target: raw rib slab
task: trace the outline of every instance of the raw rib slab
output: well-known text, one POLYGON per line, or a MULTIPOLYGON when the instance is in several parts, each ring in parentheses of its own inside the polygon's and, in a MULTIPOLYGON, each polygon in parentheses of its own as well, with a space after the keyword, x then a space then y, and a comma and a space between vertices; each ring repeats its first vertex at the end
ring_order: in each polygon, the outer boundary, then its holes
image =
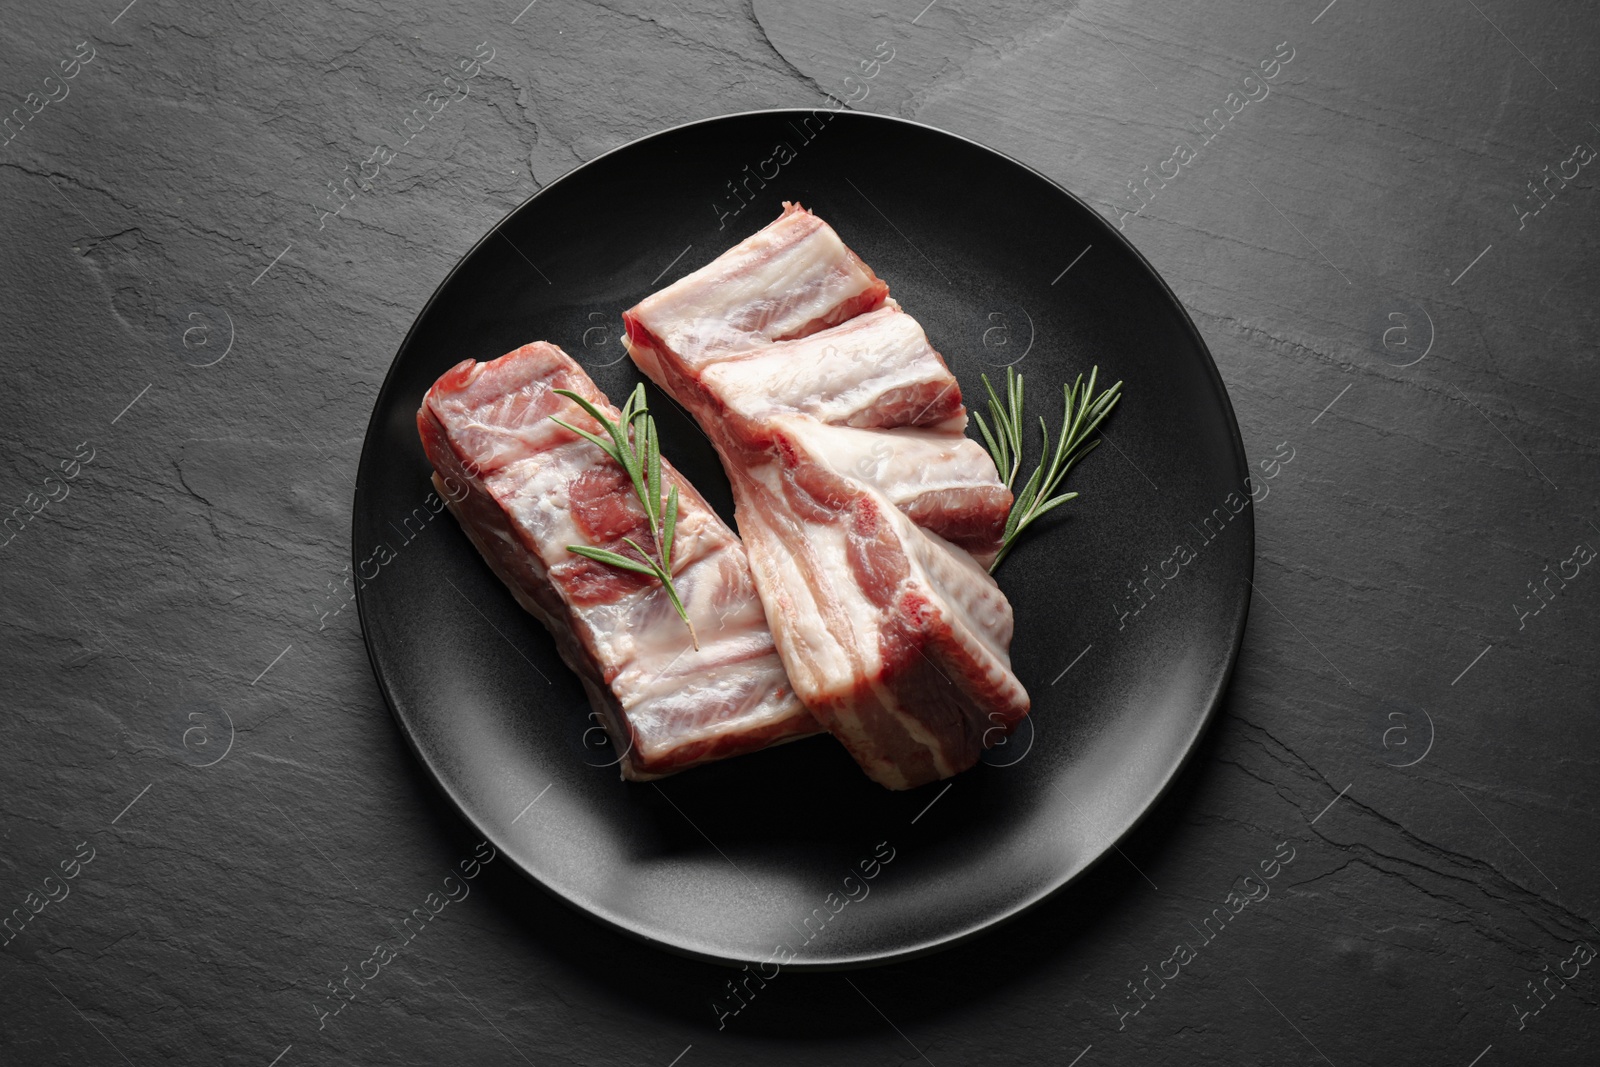
POLYGON ((619 414, 578 365, 556 347, 540 341, 488 363, 464 362, 442 376, 427 394, 418 415, 419 432, 435 473, 436 484, 475 546, 520 603, 553 633, 562 657, 577 674, 620 754, 623 777, 644 780, 816 732, 820 728, 794 695, 775 651, 741 543, 687 482, 663 459, 663 478, 680 490, 680 514, 674 547, 675 584, 703 642, 698 653, 659 581, 570 554, 567 545, 590 545, 628 553, 625 536, 654 552, 647 521, 624 471, 597 447, 550 421, 551 414, 593 432, 604 432, 573 402, 552 392, 559 387, 581 394, 614 419, 619 414))
POLYGON ((999 547, 1011 499, 985 451, 962 434, 967 417, 955 379, 914 320, 889 299, 886 287, 822 220, 792 204, 777 221, 709 264, 625 312, 628 350, 640 367, 693 413, 716 445, 734 490, 738 520, 770 626, 797 694, 875 780, 891 788, 909 788, 964 770, 1028 712, 1028 696, 1010 669, 1011 607, 983 567, 999 547), (794 281, 793 290, 773 291, 774 279, 794 281))
MULTIPOLYGON (((776 413, 801 412, 829 425, 859 427, 914 426, 962 433, 967 423, 960 390, 937 351, 932 348, 919 324, 890 300, 833 328, 801 338, 740 350, 738 357, 708 363, 704 375, 707 390, 727 403, 730 413, 756 425, 776 413)), ((666 314, 657 308, 651 318, 666 314)))
MULTIPOLYGON (((704 363, 733 352, 761 347, 774 341, 804 337, 881 305, 889 289, 842 241, 829 225, 797 205, 787 205, 779 219, 699 270, 642 301, 625 319, 648 307, 644 315, 665 331, 660 336, 686 370, 695 371, 704 363)), ((648 351, 634 357, 653 379, 657 373, 648 363, 648 351)))

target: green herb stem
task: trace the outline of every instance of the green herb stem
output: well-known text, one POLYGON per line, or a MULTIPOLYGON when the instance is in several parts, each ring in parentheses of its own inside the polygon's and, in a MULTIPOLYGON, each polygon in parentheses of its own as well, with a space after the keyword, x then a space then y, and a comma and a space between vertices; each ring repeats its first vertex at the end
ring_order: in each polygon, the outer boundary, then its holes
MULTIPOLYGON (((1052 451, 1049 427, 1041 416, 1042 452, 1038 466, 1015 497, 1004 531, 1001 548, 990 568, 991 574, 1007 556, 1018 538, 1036 519, 1079 495, 1075 492, 1056 495, 1056 491, 1074 465, 1100 443, 1090 437, 1120 400, 1121 380, 1096 395, 1098 367, 1094 367, 1086 384, 1081 373, 1072 384, 1063 384, 1064 410, 1062 429, 1052 451)), ((992 430, 980 412, 973 413, 987 447, 1007 489, 1013 489, 1023 459, 1023 377, 1008 366, 1004 401, 999 397, 985 374, 981 376, 987 393, 992 430)))
POLYGON ((618 420, 612 421, 588 399, 572 391, 557 388, 554 392, 575 402, 606 431, 605 438, 551 416, 551 420, 596 445, 625 470, 648 521, 651 535, 658 551, 654 558, 630 537, 622 540, 642 557, 638 560, 607 549, 574 545, 568 546, 568 552, 626 570, 651 576, 660 580, 673 606, 687 626, 695 649, 699 650, 697 634, 676 589, 672 574, 672 552, 679 513, 679 489, 672 485, 663 503, 661 452, 655 420, 649 415, 643 383, 639 384, 623 406, 618 420))

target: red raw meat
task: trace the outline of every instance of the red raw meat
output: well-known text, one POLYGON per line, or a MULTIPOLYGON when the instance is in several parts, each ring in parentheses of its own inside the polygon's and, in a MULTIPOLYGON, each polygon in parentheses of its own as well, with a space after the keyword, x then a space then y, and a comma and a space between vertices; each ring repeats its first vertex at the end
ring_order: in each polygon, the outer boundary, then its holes
POLYGON ((429 391, 418 413, 419 432, 441 494, 484 559, 522 605, 554 634, 562 658, 576 672, 619 753, 624 778, 645 780, 818 732, 820 728, 793 693, 774 648, 742 544, 687 481, 663 459, 663 493, 675 484, 681 496, 674 550, 674 583, 701 638, 698 652, 658 580, 570 554, 567 545, 588 545, 628 553, 625 536, 654 552, 647 518, 624 471, 597 447, 548 419, 553 415, 592 432, 604 433, 576 404, 552 391, 560 387, 584 396, 614 420, 620 415, 580 367, 555 345, 538 341, 488 363, 465 361, 444 374, 429 391))
POLYGON ((963 434, 967 418, 958 384, 917 323, 888 296, 887 287, 820 218, 787 203, 779 219, 701 269, 645 299, 624 315, 629 350, 636 363, 693 414, 717 447, 734 489, 738 523, 779 653, 800 698, 878 783, 905 789, 963 771, 1028 713, 1029 697, 1009 668, 1012 609, 984 567, 998 551, 1012 498, 983 448, 963 434))

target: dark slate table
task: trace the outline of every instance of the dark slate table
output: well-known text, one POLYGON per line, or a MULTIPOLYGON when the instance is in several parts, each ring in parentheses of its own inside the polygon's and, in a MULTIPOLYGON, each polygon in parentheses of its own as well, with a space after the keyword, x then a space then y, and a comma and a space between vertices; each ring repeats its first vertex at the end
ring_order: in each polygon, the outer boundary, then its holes
POLYGON ((5 713, 0 719, 0 891, 11 917, 0 958, 0 1059, 7 1063, 494 1064, 1477 1064, 1596 1063, 1600 874, 1595 863, 1597 466, 1596 13, 1585 5, 1484 0, 1048 4, 913 0, 895 7, 706 0, 179 3, 72 2, 7 9, 0 25, 0 86, 9 114, 0 151, 4 510, 23 509, 0 547, 5 713), (720 1030, 711 1008, 726 972, 642 947, 569 910, 493 861, 335 1017, 333 991, 477 846, 410 757, 377 693, 345 587, 354 467, 374 393, 407 326, 454 261, 499 217, 557 175, 633 137, 715 113, 822 102, 825 92, 974 137, 1041 169, 1122 224, 1175 289, 1215 352, 1253 461, 1274 478, 1256 510, 1259 551, 1250 626, 1226 703, 1181 782, 1112 861, 1027 918, 941 956, 852 974, 783 974, 720 1030), (370 190, 344 183, 461 60, 480 65, 471 91, 413 137, 370 190), (1243 873, 1289 856, 1271 890, 1210 943, 1191 935, 1243 873), (876 41, 895 53, 864 96, 844 79, 876 41), (1205 946, 1170 982, 1174 943, 1205 946))

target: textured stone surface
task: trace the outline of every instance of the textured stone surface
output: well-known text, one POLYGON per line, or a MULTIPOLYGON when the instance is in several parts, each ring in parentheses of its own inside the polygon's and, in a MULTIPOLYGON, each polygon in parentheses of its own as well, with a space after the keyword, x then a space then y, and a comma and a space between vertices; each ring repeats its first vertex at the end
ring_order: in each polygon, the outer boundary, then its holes
POLYGON ((28 121, 0 151, 0 347, 9 386, 0 402, 0 505, 44 508, 1 548, 0 885, 4 909, 44 905, 0 951, 0 1057, 15 1064, 128 1063, 681 1063, 1443 1063, 1593 1063, 1600 975, 1584 966, 1541 1012, 1527 986, 1600 937, 1600 870, 1594 865, 1599 577, 1586 566, 1535 616, 1529 587, 1599 536, 1596 197, 1590 165, 1535 216, 1527 184, 1599 138, 1596 15, 1581 5, 1489 3, 931 3, 646 2, 215 4, 73 2, 2 13, 0 95, 28 121), (1115 218, 1130 179, 1143 179, 1283 41, 1294 59, 1126 228, 1190 310, 1219 362, 1253 458, 1294 452, 1258 509, 1258 596, 1224 711, 1174 792, 1108 862, 1052 905, 964 947, 920 962, 844 975, 782 975, 719 1033, 709 1005, 724 975, 609 934, 494 863, 319 1031, 325 984, 359 968, 476 844, 420 774, 381 703, 343 593, 353 472, 371 402, 394 350, 430 291, 487 227, 543 184, 632 137, 719 112, 820 102, 881 39, 896 55, 855 106, 936 124, 1014 154, 1115 218), (1234 883, 1287 840, 1295 853, 1272 886, 1134 1017, 1126 983, 1158 968, 1234 883), (394 153, 335 216, 327 185, 357 174, 379 145, 394 153), (402 119, 433 89, 457 95, 411 139, 402 119))

